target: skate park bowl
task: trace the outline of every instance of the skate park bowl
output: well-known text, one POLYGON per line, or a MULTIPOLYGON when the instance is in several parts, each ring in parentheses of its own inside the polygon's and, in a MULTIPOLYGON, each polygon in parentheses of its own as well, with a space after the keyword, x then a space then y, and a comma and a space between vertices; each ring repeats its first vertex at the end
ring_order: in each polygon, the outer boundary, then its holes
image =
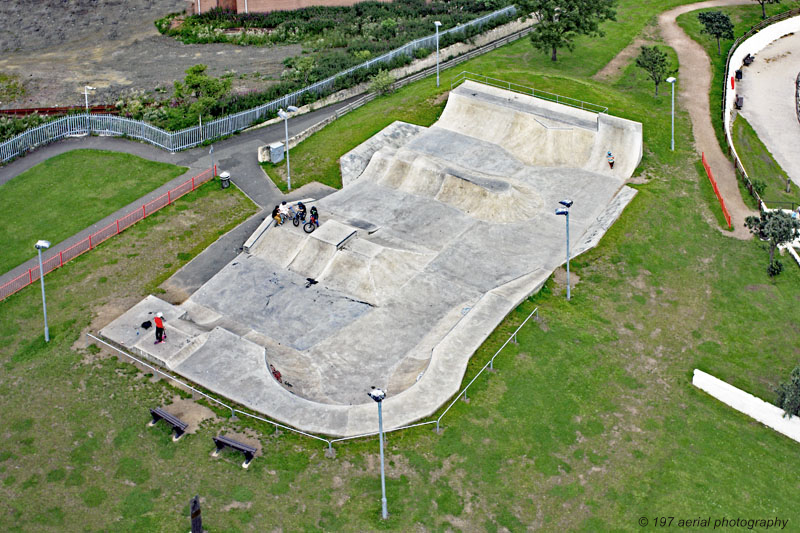
POLYGON ((554 214, 560 200, 571 199, 570 234, 573 257, 596 245, 637 192, 625 185, 642 158, 642 129, 639 123, 571 107, 468 80, 451 91, 440 119, 429 128, 395 122, 340 159, 344 189, 313 203, 320 212, 320 227, 310 234, 289 223, 278 226, 268 220, 239 255, 179 306, 149 296, 99 332, 109 342, 271 419, 307 432, 345 438, 377 431, 376 409, 367 393, 372 385, 388 391, 382 407, 388 431, 430 416, 459 390, 469 359, 505 316, 542 285, 565 260, 565 219, 554 214), (165 314, 168 341, 155 346, 153 331, 138 331, 138 326, 158 310, 165 314), (605 161, 608 150, 617 158, 613 168, 605 161), (281 373, 281 382, 273 376, 272 368, 281 373))

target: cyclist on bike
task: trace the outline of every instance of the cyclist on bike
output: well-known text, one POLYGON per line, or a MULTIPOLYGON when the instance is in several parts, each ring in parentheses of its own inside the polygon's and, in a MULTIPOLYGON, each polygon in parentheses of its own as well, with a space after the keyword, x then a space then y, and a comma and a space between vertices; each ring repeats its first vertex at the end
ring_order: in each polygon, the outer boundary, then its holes
POLYGON ((296 206, 296 213, 297 215, 301 221, 305 221, 306 217, 306 207, 302 202, 298 202, 296 206))
POLYGON ((310 222, 319 227, 318 214, 318 212, 316 206, 312 206, 310 212, 310 222))

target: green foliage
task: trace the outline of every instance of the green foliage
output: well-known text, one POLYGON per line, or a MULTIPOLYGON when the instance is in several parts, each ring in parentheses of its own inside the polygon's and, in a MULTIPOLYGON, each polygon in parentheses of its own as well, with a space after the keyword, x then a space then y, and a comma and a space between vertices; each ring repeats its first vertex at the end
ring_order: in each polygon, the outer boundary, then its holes
POLYGON ((8 103, 25 94, 25 89, 17 75, 11 75, 0 73, 0 102, 8 103))
POLYGON ((393 85, 396 80, 387 70, 380 70, 370 81, 369 90, 378 94, 383 95, 391 93, 393 90, 393 85))
POLYGON ((698 13, 698 19, 703 25, 702 33, 708 34, 714 36, 717 41, 718 55, 721 55, 721 48, 720 39, 734 39, 733 24, 729 16, 721 11, 709 11, 698 13))
POLYGON ((426 57, 432 53, 432 50, 429 49, 425 47, 419 47, 421 48, 417 48, 414 52, 414 57, 417 59, 421 59, 426 57))
POLYGON ((784 410, 785 416, 790 417, 800 414, 800 366, 796 366, 792 371, 789 380, 779 384, 775 390, 777 396, 776 405, 784 410))
POLYGON ((794 240, 800 235, 800 220, 781 210, 762 212, 760 217, 754 216, 748 216, 745 220, 745 225, 751 232, 762 240, 769 242, 770 263, 768 269, 768 273, 772 277, 782 272, 782 265, 774 258, 774 253, 778 246, 794 240))
POLYGON ((753 188, 758 195, 762 196, 766 189, 767 185, 764 181, 758 178, 756 178, 751 180, 753 188))
POLYGON ((616 20, 616 13, 614 6, 617 0, 521 0, 516 3, 520 6, 526 18, 532 14, 537 21, 530 36, 533 46, 545 53, 550 53, 552 62, 557 61, 557 50, 563 48, 573 51, 575 38, 580 35, 593 36, 600 36, 605 35, 600 27, 601 23, 607 20, 616 20))
POLYGON ((27 130, 40 125, 50 120, 55 120, 42 116, 36 113, 20 117, 8 117, 4 116, 0 117, 0 142, 10 139, 22 133, 27 130))
POLYGON ((635 61, 636 66, 645 70, 655 85, 655 96, 658 96, 658 90, 660 83, 662 83, 670 73, 667 54, 661 51, 655 45, 650 47, 646 46, 642 46, 640 52, 635 61))

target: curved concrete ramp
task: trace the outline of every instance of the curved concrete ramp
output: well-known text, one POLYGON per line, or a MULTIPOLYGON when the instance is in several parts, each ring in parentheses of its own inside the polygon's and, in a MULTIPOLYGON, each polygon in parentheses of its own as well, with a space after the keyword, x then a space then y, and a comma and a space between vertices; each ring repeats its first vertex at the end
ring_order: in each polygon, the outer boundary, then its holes
MULTIPOLYGON (((365 392, 373 385, 389 391, 384 407, 386 428, 401 426, 430 415, 458 391, 470 357, 511 310, 538 288, 564 260, 564 220, 553 213, 560 199, 573 199, 569 228, 577 253, 594 246, 636 193, 623 185, 641 158, 641 125, 468 82, 452 91, 441 120, 429 129, 395 123, 342 159, 347 187, 315 203, 321 215, 321 226, 310 235, 289 224, 268 228, 259 239, 179 307, 170 308, 177 346, 136 346, 158 360, 158 348, 170 353, 159 360, 200 385, 281 422, 307 431, 349 437, 377 430, 374 407, 365 392), (611 170, 604 159, 608 149, 616 152, 617 165, 611 170), (270 364, 283 374, 282 385, 272 378, 270 364)), ((139 321, 143 306, 137 306, 101 333, 109 338, 130 339, 129 325, 139 321)), ((151 297, 143 307, 158 307, 158 300, 151 297)))

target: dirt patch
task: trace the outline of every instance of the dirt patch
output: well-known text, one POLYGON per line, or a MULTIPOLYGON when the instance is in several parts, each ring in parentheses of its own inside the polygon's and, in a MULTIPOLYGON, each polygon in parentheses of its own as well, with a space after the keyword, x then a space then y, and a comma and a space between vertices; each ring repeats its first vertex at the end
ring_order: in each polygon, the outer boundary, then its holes
MULTIPOLYGON (((565 290, 566 288, 566 268, 560 267, 554 271, 553 278, 558 288, 565 290)), ((570 288, 574 289, 579 282, 581 278, 572 271, 570 273, 570 288)))
POLYGON ((248 502, 244 503, 242 502, 234 501, 222 507, 221 510, 225 512, 230 511, 236 509, 246 510, 251 508, 253 502, 248 502))
POLYGON ((199 428, 202 422, 206 420, 210 420, 216 423, 219 419, 211 409, 201 405, 190 399, 185 399, 178 396, 174 396, 170 404, 163 407, 164 410, 188 424, 186 432, 190 434, 195 433, 199 428))
POLYGON ((113 104, 123 94, 132 90, 152 90, 160 86, 170 91, 174 81, 183 78, 186 69, 200 63, 207 64, 210 75, 219 76, 227 72, 234 73, 234 91, 239 93, 264 89, 277 80, 284 69, 282 62, 285 58, 302 53, 299 45, 275 47, 243 47, 225 44, 185 45, 172 38, 160 35, 154 25, 155 20, 167 14, 184 10, 185 2, 181 0, 73 0, 54 6, 49 2, 0 2, 0 16, 4 21, 4 31, 0 33, 0 72, 18 76, 27 94, 1 106, 5 108, 81 105, 84 101, 83 91, 86 84, 98 89, 89 96, 91 104, 113 104))

